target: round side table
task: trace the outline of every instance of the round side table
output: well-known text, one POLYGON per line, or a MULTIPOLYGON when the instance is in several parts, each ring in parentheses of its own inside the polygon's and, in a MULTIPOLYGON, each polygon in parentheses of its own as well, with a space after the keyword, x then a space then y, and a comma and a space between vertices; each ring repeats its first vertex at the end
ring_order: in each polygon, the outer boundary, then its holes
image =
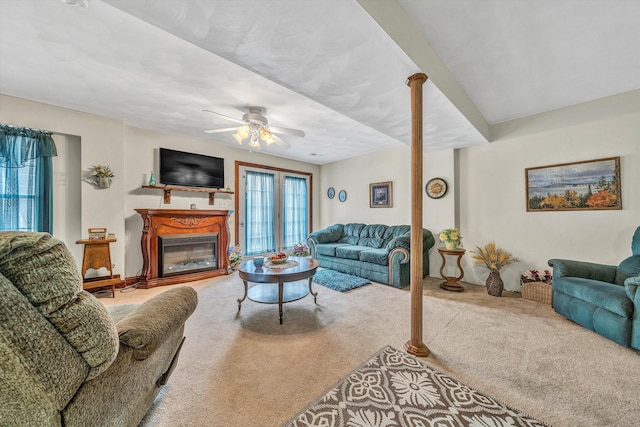
POLYGON ((461 261, 462 257, 466 251, 465 249, 459 248, 455 250, 450 250, 443 248, 437 248, 442 258, 442 264, 440 270, 440 274, 443 279, 447 280, 439 285, 443 289, 450 291, 460 292, 464 291, 464 287, 457 281, 461 280, 464 276, 464 272, 461 265, 461 261), (459 276, 456 277, 452 276, 444 276, 444 270, 447 260, 446 256, 453 256, 457 257, 457 267, 460 272, 459 276))

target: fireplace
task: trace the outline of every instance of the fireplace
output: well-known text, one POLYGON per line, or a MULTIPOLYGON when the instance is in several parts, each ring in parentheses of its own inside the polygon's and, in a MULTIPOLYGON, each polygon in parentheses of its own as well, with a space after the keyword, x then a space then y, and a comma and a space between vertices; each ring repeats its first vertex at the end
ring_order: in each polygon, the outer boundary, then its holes
POLYGON ((162 235, 158 236, 159 242, 158 260, 159 266, 159 277, 168 277, 172 276, 217 269, 218 243, 218 233, 195 233, 193 234, 182 234, 162 235))
POLYGON ((143 263, 141 274, 137 276, 138 286, 144 288, 182 283, 211 278, 216 276, 229 274, 228 253, 229 241, 228 218, 230 213, 226 210, 206 210, 194 209, 190 210, 168 209, 136 209, 143 221, 141 244, 143 263))

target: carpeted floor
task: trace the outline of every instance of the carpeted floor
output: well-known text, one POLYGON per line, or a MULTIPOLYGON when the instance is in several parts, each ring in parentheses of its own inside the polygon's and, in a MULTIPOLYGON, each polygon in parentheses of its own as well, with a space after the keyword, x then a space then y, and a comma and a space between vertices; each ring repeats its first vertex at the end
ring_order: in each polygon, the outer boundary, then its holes
MULTIPOLYGON (((156 403, 143 422, 143 426, 279 426, 382 347, 389 345, 400 349, 410 336, 410 294, 408 289, 398 289, 374 283, 342 294, 317 285, 318 305, 309 297, 284 305, 284 324, 278 324, 277 306, 247 301, 238 314, 236 301, 242 294, 242 284, 236 274, 191 284, 199 293, 199 306, 186 324, 186 340, 177 367, 156 403)), ((424 340, 432 354, 423 360, 433 367, 494 398, 555 426, 636 426, 640 415, 637 396, 640 385, 640 354, 622 347, 557 315, 549 306, 520 299, 519 294, 506 292, 503 298, 490 297, 482 287, 467 284, 465 292, 448 292, 439 288, 440 279, 426 278, 424 295, 424 340)), ((116 293, 116 298, 99 298, 106 305, 141 302, 170 287, 116 293)))

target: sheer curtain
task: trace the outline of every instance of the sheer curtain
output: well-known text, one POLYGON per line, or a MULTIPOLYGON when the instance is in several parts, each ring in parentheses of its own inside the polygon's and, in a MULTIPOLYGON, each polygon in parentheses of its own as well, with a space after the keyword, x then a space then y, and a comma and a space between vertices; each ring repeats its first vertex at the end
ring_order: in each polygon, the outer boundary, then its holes
POLYGON ((53 216, 53 205, 52 200, 53 186, 52 157, 57 155, 56 147, 50 132, 34 129, 18 127, 0 124, 0 230, 18 230, 52 232, 53 216))
POLYGON ((273 174, 251 171, 247 171, 246 180, 246 212, 245 217, 246 231, 246 246, 245 251, 246 255, 252 255, 275 251, 274 214, 274 186, 275 178, 273 174))
POLYGON ((304 178, 286 176, 284 183, 284 218, 283 222, 284 228, 284 247, 289 250, 296 244, 305 242, 307 237, 308 231, 307 180, 304 178))

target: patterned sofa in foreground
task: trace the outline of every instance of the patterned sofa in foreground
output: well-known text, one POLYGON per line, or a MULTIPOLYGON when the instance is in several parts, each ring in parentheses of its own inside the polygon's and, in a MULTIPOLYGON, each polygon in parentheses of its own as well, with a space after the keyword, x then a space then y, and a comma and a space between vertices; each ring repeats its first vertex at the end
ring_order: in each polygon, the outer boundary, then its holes
MULTIPOLYGON (((409 286, 410 280, 410 225, 404 225, 390 226, 378 224, 367 225, 360 223, 350 223, 348 224, 336 224, 309 234, 307 241, 313 258, 317 259, 320 266, 326 268, 361 277, 377 282, 397 287, 409 286)), ((423 228, 423 277, 429 274, 429 261, 428 250, 435 245, 435 239, 429 230, 423 228)))

